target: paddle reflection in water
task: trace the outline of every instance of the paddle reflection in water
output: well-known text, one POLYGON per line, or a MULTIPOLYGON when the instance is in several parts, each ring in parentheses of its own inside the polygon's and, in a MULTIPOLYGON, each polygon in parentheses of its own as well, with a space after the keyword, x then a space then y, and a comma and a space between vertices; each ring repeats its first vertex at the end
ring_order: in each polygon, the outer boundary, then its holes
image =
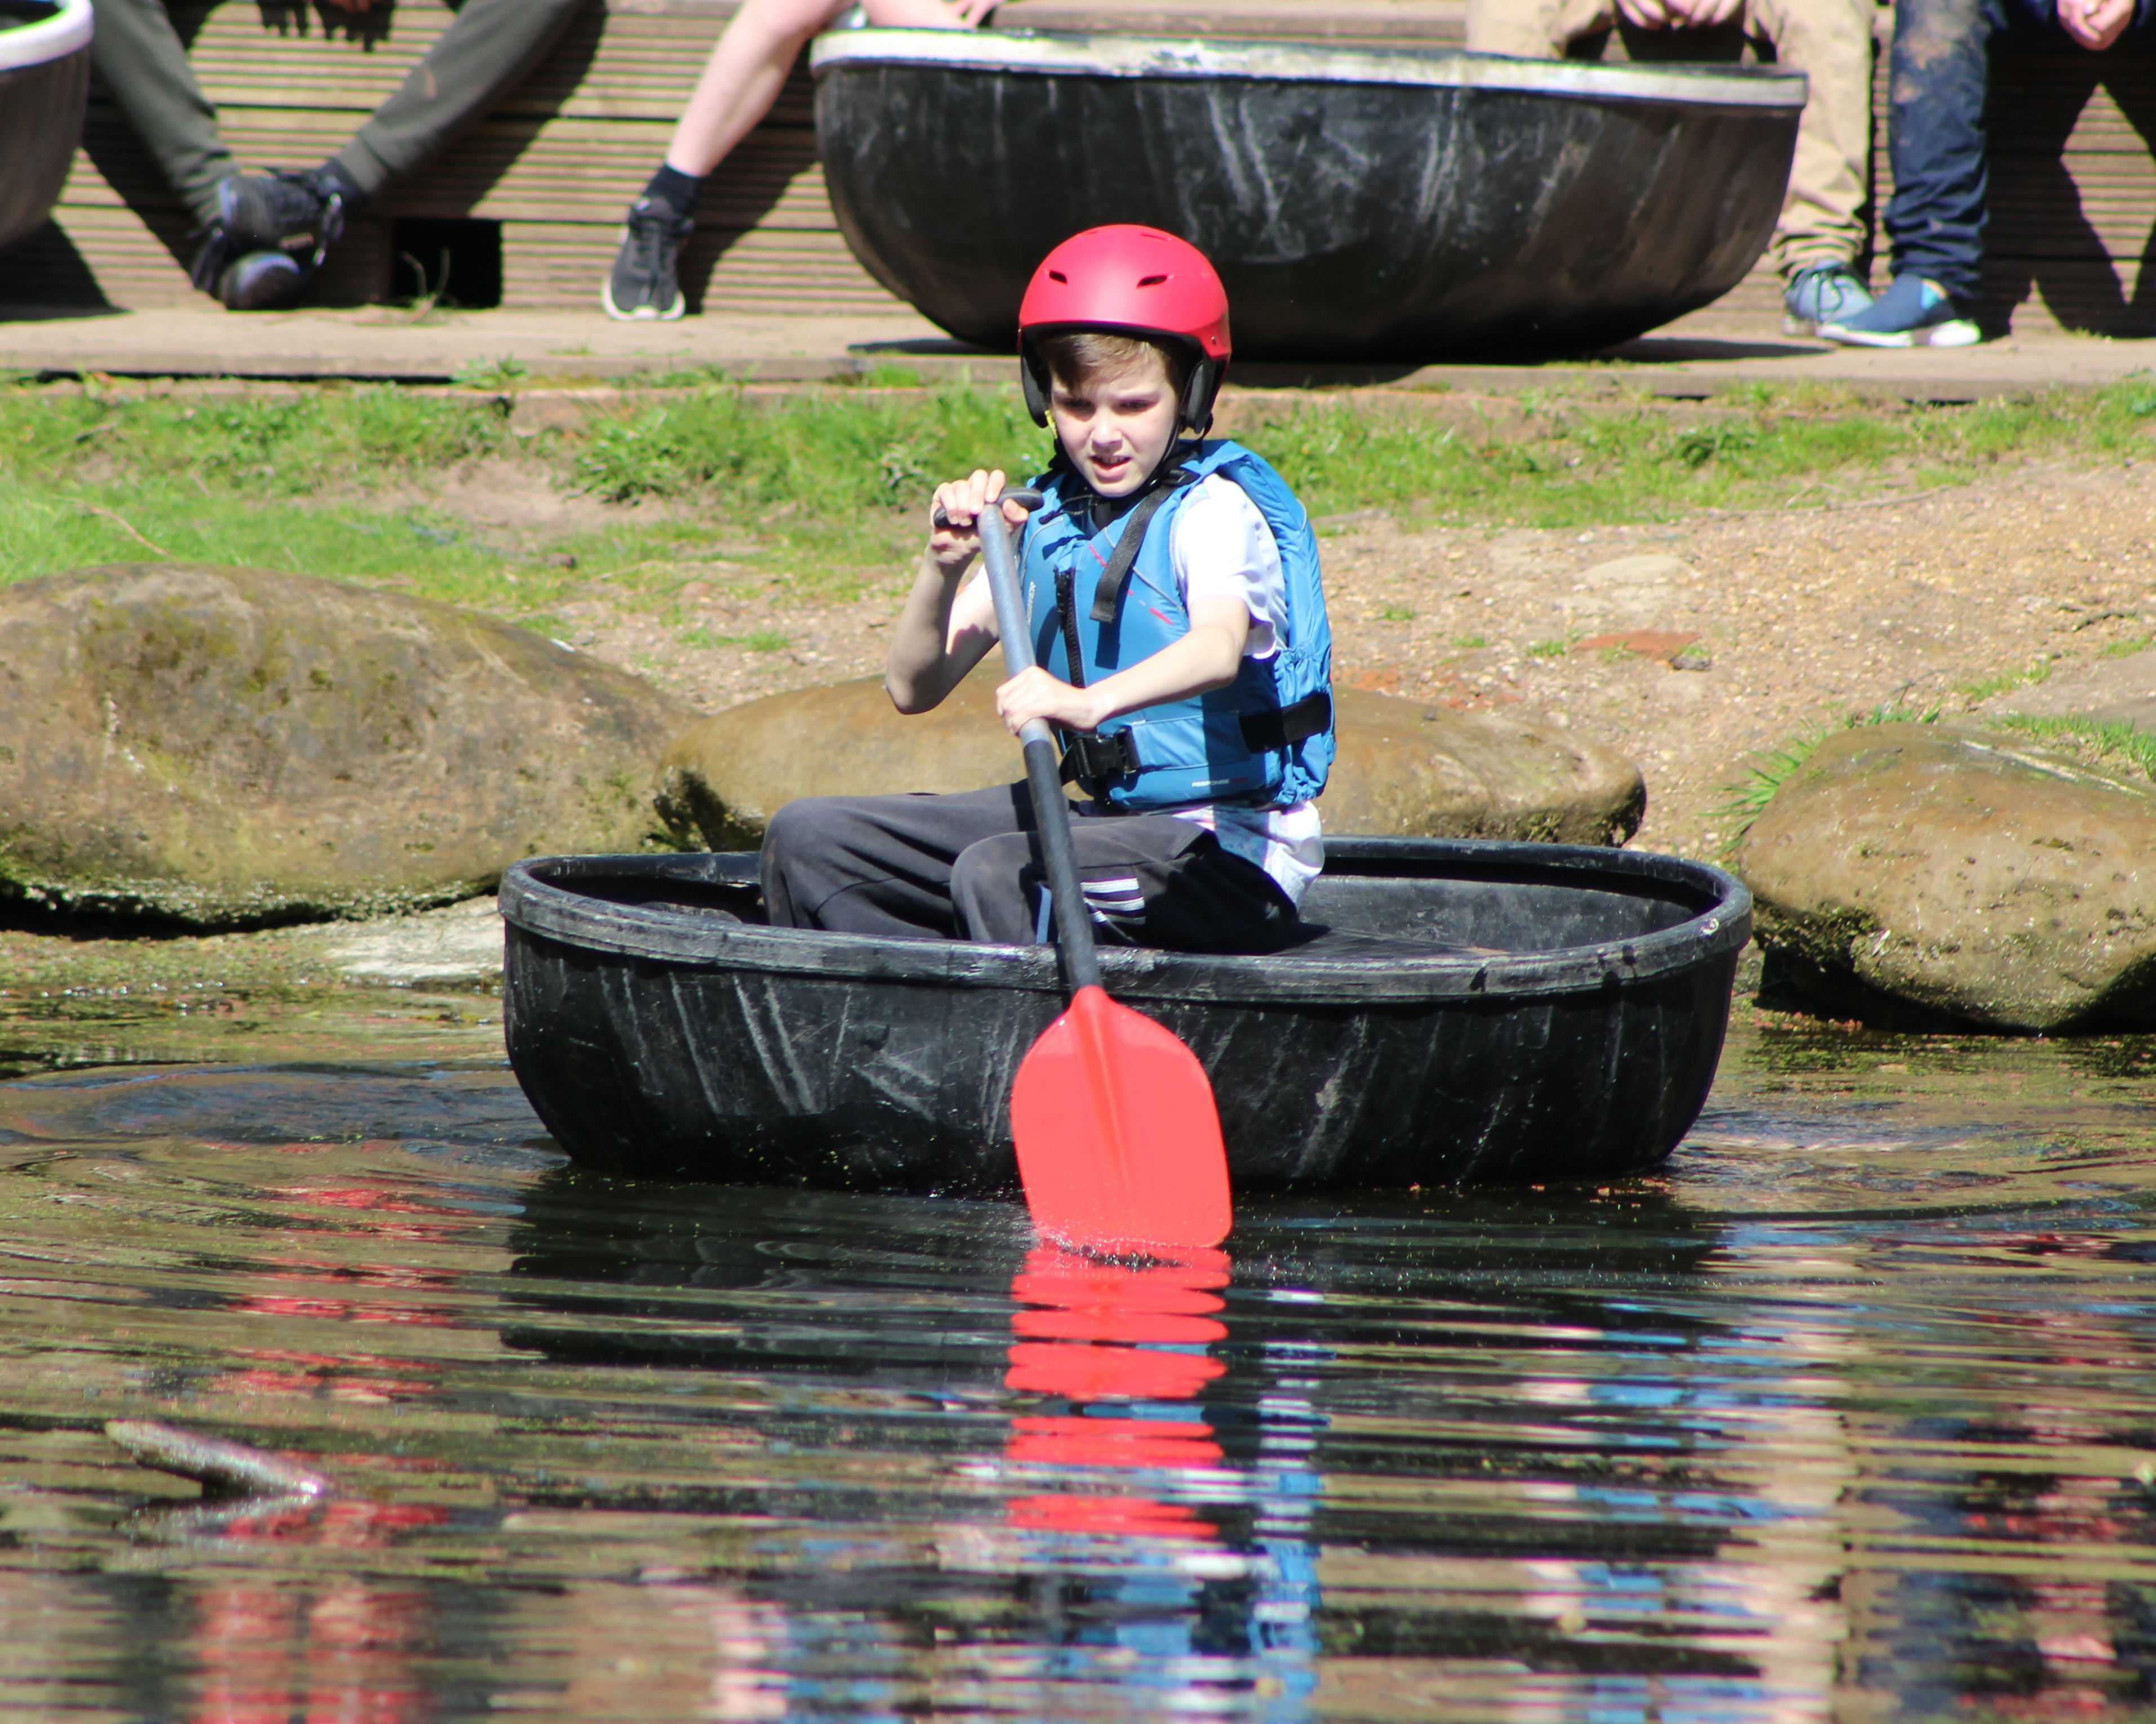
MULTIPOLYGON (((1163 1706, 1276 1719, 1302 1718, 1315 1686, 1316 1556, 1308 1535, 1319 1482, 1312 1465, 1318 1415, 1290 1384, 1270 1383, 1244 1401, 1256 1418, 1230 1423, 1225 1444, 1199 1398, 1229 1370, 1214 1350, 1229 1337, 1219 1293, 1231 1280, 1227 1255, 1211 1250, 1134 1266, 1040 1246, 1013 1280, 1014 1334, 1005 1387, 1044 1402, 1015 1414, 1001 1460, 968 1470, 1009 1492, 1003 1527, 961 1526, 943 1542, 947 1564, 1014 1573, 1034 1609, 1033 1676, 1045 1715, 1115 1711, 1103 1696, 1087 1702, 1060 1691, 1068 1684, 1107 1685, 1134 1711, 1163 1706)), ((1262 1347, 1243 1353, 1236 1368, 1265 1376, 1270 1363, 1262 1347)))
POLYGON ((424 1660, 438 1638, 434 1589, 415 1583, 383 1584, 357 1578, 331 1578, 345 1562, 361 1569, 398 1533, 443 1524, 448 1515, 439 1508, 350 1501, 273 1506, 216 1516, 214 1526, 196 1511, 187 1530, 198 1537, 213 1531, 236 1544, 235 1557, 263 1544, 280 1547, 279 1556, 305 1549, 326 1573, 322 1583, 309 1588, 240 1579, 203 1586, 194 1595, 190 1650, 196 1670, 192 1717, 198 1724, 284 1724, 293 1719, 399 1724, 429 1717, 435 1709, 424 1660))
MULTIPOLYGON (((695 1367, 710 1377, 670 1385, 695 1405, 722 1394, 755 1437, 722 1458, 722 1475, 657 1485, 676 1513, 744 1509, 723 1537, 737 1584, 662 1562, 638 1571, 645 1600, 624 1600, 618 1588, 578 1589, 577 1710, 601 1708, 621 1646, 635 1644, 644 1680, 663 1676, 682 1716, 747 1718, 879 1717, 941 1709, 1046 1718, 1204 1714, 1300 1720, 1315 1686, 1317 1436, 1306 1342, 1272 1337, 1238 1347, 1223 1319, 1233 1275, 1222 1252, 1129 1264, 1024 1243, 1018 1213, 993 1205, 880 1204, 778 1192, 685 1196, 567 1172, 543 1182, 527 1212, 517 1302, 578 1318, 514 1326, 504 1339, 585 1367, 695 1367), (865 1225, 848 1239, 820 1225, 850 1209, 865 1225)), ((607 1520, 588 1486, 546 1479, 529 1494, 592 1526, 607 1520)), ((529 1510, 510 1517, 514 1532, 577 1523, 529 1510)))

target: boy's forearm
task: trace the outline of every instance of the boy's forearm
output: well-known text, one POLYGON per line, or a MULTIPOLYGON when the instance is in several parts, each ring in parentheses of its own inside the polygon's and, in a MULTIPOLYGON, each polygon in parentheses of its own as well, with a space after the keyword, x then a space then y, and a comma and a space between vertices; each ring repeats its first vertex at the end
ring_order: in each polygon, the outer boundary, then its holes
POLYGON ((1237 674, 1244 641, 1233 629, 1200 624, 1185 636, 1133 666, 1084 689, 1077 689, 1039 668, 1004 684, 998 695, 998 711, 1014 734, 1029 719, 1039 717, 1067 728, 1091 731, 1108 720, 1138 710, 1188 698, 1230 684, 1237 674))
POLYGON ((1177 641, 1129 668, 1101 680, 1093 691, 1102 704, 1096 724, 1150 706, 1171 703, 1212 691, 1233 683, 1239 670, 1244 643, 1218 626, 1199 625, 1177 641))
POLYGON ((956 680, 948 652, 951 610, 964 570, 947 570, 935 557, 924 553, 912 587, 893 625, 887 656, 886 686, 899 711, 914 715, 932 710, 947 695, 956 680))

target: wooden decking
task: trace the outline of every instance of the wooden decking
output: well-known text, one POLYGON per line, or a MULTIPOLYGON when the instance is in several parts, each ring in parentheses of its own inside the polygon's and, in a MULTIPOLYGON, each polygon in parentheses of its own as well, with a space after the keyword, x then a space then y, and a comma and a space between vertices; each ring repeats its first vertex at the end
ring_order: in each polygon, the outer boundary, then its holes
MULTIPOLYGON (((440 233, 399 223, 450 219, 499 223, 502 307, 595 307, 625 206, 661 156, 670 126, 733 0, 597 0, 545 64, 429 169, 393 187, 334 253, 317 301, 362 304, 392 294, 397 254, 411 253, 438 285, 440 233)), ((2056 53, 2004 60, 1995 81, 1989 318, 2032 332, 2061 325, 2118 335, 2155 334, 2156 55, 2056 53)), ((246 167, 312 165, 335 149, 425 52, 450 18, 439 0, 398 0, 393 11, 360 15, 362 34, 324 36, 319 11, 233 3, 177 15, 235 154, 246 167)), ((853 260, 837 232, 815 159, 808 79, 798 71, 777 107, 706 189, 685 275, 693 303, 705 311, 761 314, 891 308, 893 301, 853 260)), ((187 221, 115 110, 99 100, 54 225, 0 259, 0 303, 151 306, 194 300, 185 272, 187 221)), ((1009 0, 999 25, 1446 44, 1461 38, 1465 7, 1455 0, 1009 0)), ((1778 286, 1762 270, 1722 303, 1731 313, 1773 316, 1778 286)), ((465 292, 491 290, 467 260, 465 292)), ((1888 184, 1882 147, 1875 172, 1882 200, 1888 184)), ((1877 130, 1884 139, 1882 66, 1877 130)))

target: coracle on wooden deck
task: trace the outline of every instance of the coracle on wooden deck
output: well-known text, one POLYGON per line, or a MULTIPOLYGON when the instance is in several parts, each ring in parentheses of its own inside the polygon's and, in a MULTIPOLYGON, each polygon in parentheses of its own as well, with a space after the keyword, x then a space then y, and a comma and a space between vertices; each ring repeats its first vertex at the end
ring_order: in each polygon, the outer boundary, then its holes
POLYGON ((1419 360, 1448 355, 1549 357, 1617 343, 1711 302, 1738 282, 1765 249, 1782 204, 1806 88, 1802 80, 1759 69, 1584 65, 1419 49, 1373 50, 1327 44, 1197 44, 1168 36, 866 29, 833 33, 816 44, 817 115, 826 181, 851 248, 878 278, 953 335, 992 349, 1014 344, 1016 309, 1039 259, 1072 232, 1132 220, 1191 239, 1221 274, 1234 312, 1236 351, 1245 360, 1419 360), (951 243, 953 210, 990 212, 963 245, 951 243))

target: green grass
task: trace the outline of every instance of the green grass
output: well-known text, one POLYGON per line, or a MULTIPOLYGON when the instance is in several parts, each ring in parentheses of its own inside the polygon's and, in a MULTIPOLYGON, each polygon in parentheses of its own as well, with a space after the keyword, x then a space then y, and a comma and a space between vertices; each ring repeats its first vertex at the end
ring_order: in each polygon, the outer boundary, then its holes
MULTIPOLYGON (((914 557, 934 483, 983 465, 1029 475, 1045 460, 1049 443, 1009 387, 873 387, 914 381, 894 367, 855 383, 762 397, 706 374, 639 386, 583 431, 512 436, 503 403, 418 389, 336 385, 227 396, 0 385, 0 580, 87 564, 171 557, 249 563, 400 587, 514 617, 545 616, 598 580, 619 601, 657 608, 687 562, 709 560, 715 541, 739 567, 713 583, 775 605, 792 596, 843 597, 901 573, 914 557), (435 504, 444 474, 483 457, 526 464, 557 488, 623 505, 600 526, 490 535, 435 504)), ((2095 463, 2156 449, 2156 380, 2143 377, 2105 390, 1966 407, 1881 411, 1816 391, 1750 389, 1713 411, 1534 398, 1520 434, 1473 444, 1416 414, 1324 398, 1254 418, 1238 434, 1278 466, 1316 516, 1383 509, 1402 521, 1551 527, 1675 519, 1702 509, 1802 507, 1963 481, 2007 460, 2065 454, 2095 463)), ((478 358, 465 376, 491 388, 525 381, 512 363, 478 358)))
POLYGON ((1710 817, 1722 824, 1721 854, 1725 859, 1734 854, 1751 826, 1762 815, 1784 783, 1808 761, 1832 731, 1829 726, 1821 724, 1767 750, 1759 751, 1749 757, 1743 778, 1724 787, 1729 799, 1710 811, 1710 817))
POLYGON ((2156 780, 2156 736, 2123 721, 2101 720, 2083 714, 2052 717, 2008 714, 1994 721, 1995 727, 2013 731, 2044 741, 2063 744, 2102 764, 2123 767, 2156 780))
POLYGON ((512 357, 506 357, 493 360, 475 360, 468 362, 454 372, 454 382, 466 387, 498 389, 513 387, 528 375, 528 367, 512 357))
POLYGON ((2048 658, 2040 658, 2021 670, 2006 672, 1955 685, 1956 691, 1976 702, 2018 688, 2044 683, 2051 675, 2051 663, 2048 658))

